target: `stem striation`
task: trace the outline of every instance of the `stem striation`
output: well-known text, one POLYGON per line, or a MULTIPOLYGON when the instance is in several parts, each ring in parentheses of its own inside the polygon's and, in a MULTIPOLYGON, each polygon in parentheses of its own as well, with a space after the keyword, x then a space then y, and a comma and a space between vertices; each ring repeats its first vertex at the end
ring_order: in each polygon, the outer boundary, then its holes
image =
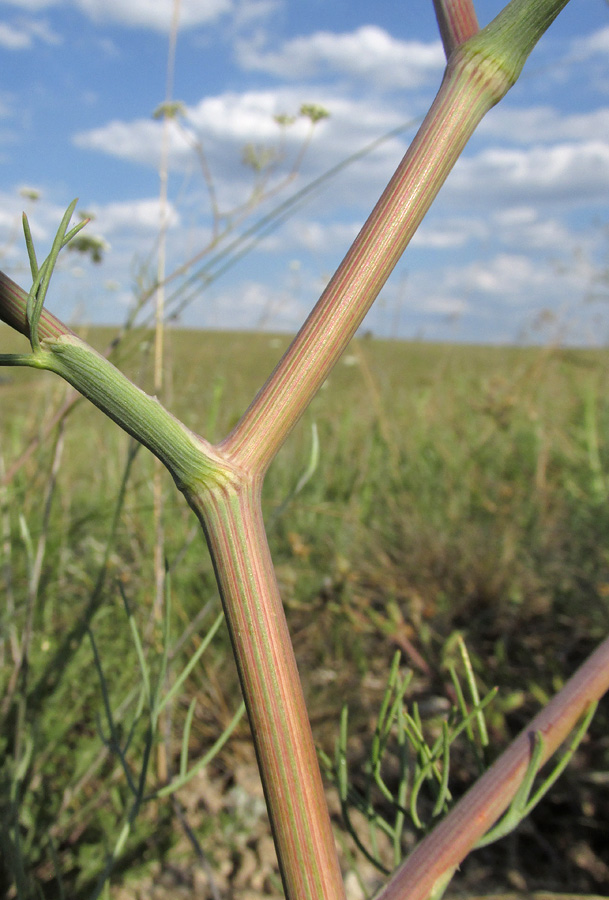
MULTIPOLYGON (((128 433, 149 449, 168 468, 180 490, 203 490, 211 484, 230 478, 230 470, 214 452, 210 444, 192 432, 161 405, 159 401, 136 386, 105 358, 74 334, 64 332, 61 336, 41 339, 39 348, 30 354, 13 357, 17 364, 52 371, 66 380, 128 433)), ((10 365, 11 357, 3 357, 2 361, 10 365)))
POLYGON ((215 567, 249 718, 276 845, 286 896, 298 900, 338 900, 345 896, 316 753, 299 676, 264 528, 260 503, 261 479, 245 475, 239 487, 228 481, 204 493, 186 494, 205 531, 215 567))
MULTIPOLYGON (((27 293, 0 270, 0 319, 30 340, 30 330, 26 313, 27 293)), ((67 326, 45 309, 43 309, 38 323, 38 335, 41 340, 45 338, 54 338, 73 333, 67 326)))
POLYGON ((448 59, 454 49, 478 32, 479 28, 473 0, 434 0, 434 6, 436 17, 446 56, 448 59))

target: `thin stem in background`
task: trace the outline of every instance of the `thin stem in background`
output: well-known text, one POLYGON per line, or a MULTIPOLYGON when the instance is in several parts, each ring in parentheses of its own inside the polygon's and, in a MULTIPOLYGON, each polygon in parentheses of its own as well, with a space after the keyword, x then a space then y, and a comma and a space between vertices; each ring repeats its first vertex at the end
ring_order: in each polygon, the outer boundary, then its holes
MULTIPOLYGON (((360 149, 330 168, 298 190, 254 222, 227 244, 221 245, 202 266, 188 277, 174 292, 168 300, 168 318, 175 321, 194 300, 200 297, 201 291, 206 289, 234 265, 257 246, 261 240, 287 221, 292 214, 306 202, 308 198, 347 167, 362 159, 383 144, 421 123, 419 119, 411 119, 370 142, 360 149), (191 292, 185 297, 181 296, 190 288, 191 292)), ((198 254, 168 276, 167 283, 183 274, 209 251, 205 251, 198 254)))
MULTIPOLYGON (((170 119, 166 113, 163 118, 161 155, 159 165, 159 229, 155 305, 154 358, 153 388, 155 396, 161 397, 163 393, 165 305, 166 252, 169 215, 168 204, 168 186, 170 119)), ((153 618, 158 625, 163 619, 163 606, 166 589, 164 506, 163 488, 164 480, 164 467, 156 457, 153 462, 154 583, 153 618)), ((172 99, 180 10, 180 0, 173 0, 172 14, 167 65, 165 103, 167 107, 172 99)), ((165 782, 168 776, 167 741, 159 740, 156 750, 156 773, 159 780, 165 782)))
MULTIPOLYGON (((22 534, 28 550, 28 585, 25 624, 19 645, 19 654, 4 696, 1 708, 3 718, 9 709, 19 685, 19 676, 21 675, 20 691, 25 705, 27 700, 29 667, 29 653, 34 630, 34 617, 39 597, 40 581, 45 554, 50 518, 64 446, 65 428, 60 427, 56 439, 44 500, 40 532, 35 551, 30 541, 30 533, 24 518, 21 520, 22 534)), ((16 744, 18 744, 20 736, 18 734, 16 744)), ((16 751, 15 757, 20 756, 16 751)))
POLYGON ((17 665, 19 658, 19 643, 15 612, 15 601, 12 557, 13 553, 12 544, 12 535, 9 493, 5 479, 5 464, 3 455, 0 451, 0 509, 2 552, 2 582, 5 600, 4 615, 5 619, 4 632, 0 640, 0 665, 3 669, 6 664, 7 644, 10 648, 10 654, 13 665, 17 665))
MULTIPOLYGON (((166 113, 163 117, 161 155, 159 165, 159 231, 157 265, 157 287, 155 297, 155 328, 153 388, 155 396, 161 397, 163 389, 166 255, 168 220, 168 179, 170 119, 166 113)), ((156 621, 162 619, 162 605, 165 588, 164 583, 165 567, 164 562, 163 503, 162 475, 160 462, 156 461, 154 466, 153 485, 154 527, 155 534, 154 553, 155 588, 154 613, 156 621)), ((172 98, 180 7, 180 0, 173 0, 173 6, 168 55, 165 103, 168 106, 172 98)))

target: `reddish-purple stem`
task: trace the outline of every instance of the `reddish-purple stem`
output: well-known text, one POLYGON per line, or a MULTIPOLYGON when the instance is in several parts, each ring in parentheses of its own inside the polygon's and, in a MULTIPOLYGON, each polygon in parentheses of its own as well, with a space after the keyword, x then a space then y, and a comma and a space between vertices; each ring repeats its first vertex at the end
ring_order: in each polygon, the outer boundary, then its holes
POLYGON ((482 72, 466 57, 457 52, 451 57, 438 95, 400 165, 343 261, 288 350, 237 425, 219 449, 240 466, 257 471, 264 471, 324 381, 363 320, 482 117, 508 89, 501 72, 488 67, 482 72))
POLYGON ((522 781, 531 757, 535 734, 539 733, 543 739, 543 761, 547 760, 559 747, 591 704, 601 698, 609 688, 609 636, 582 665, 549 704, 540 712, 475 784, 450 813, 416 848, 400 867, 382 891, 377 895, 376 900, 427 900, 434 886, 444 874, 452 872, 508 807, 522 781))
POLYGON ((439 29, 442 39, 447 60, 455 48, 467 40, 479 31, 478 21, 472 0, 434 0, 434 6, 439 29))

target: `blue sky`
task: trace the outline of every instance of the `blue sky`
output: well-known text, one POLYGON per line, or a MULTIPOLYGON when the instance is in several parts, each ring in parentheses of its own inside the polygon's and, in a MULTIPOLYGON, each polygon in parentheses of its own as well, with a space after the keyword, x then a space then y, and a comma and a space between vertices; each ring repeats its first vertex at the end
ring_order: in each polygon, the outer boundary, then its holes
MULTIPOLYGON (((168 311, 180 310, 179 325, 295 331, 347 249, 404 152, 442 77, 443 55, 430 2, 285 0, 182 0, 172 89, 186 116, 168 127, 167 273, 201 255, 213 236, 209 180, 221 215, 219 227, 232 222, 231 238, 347 157, 402 125, 406 128, 325 182, 249 252, 216 278, 203 284, 205 256, 167 286, 168 311), (331 115, 313 128, 305 117, 282 129, 273 118, 279 114, 297 115, 302 103, 322 104, 331 115), (247 144, 277 164, 263 181, 241 161, 247 144), (244 219, 239 209, 264 189, 274 193, 244 219)), ((603 0, 571 0, 533 53, 518 84, 484 120, 363 326, 380 335, 435 340, 499 342, 561 340, 594 345, 609 339, 609 290, 597 281, 609 258, 609 5, 603 0)), ((161 212, 159 200, 163 123, 151 115, 165 97, 172 0, 0 0, 0 266, 27 288, 28 274, 19 214, 26 208, 41 257, 68 202, 78 195, 79 208, 95 215, 87 230, 105 241, 104 261, 97 265, 79 254, 65 254, 47 302, 59 316, 70 322, 122 323, 140 288, 155 277, 161 212)), ((476 9, 484 25, 502 8, 496 0, 481 0, 476 9)))

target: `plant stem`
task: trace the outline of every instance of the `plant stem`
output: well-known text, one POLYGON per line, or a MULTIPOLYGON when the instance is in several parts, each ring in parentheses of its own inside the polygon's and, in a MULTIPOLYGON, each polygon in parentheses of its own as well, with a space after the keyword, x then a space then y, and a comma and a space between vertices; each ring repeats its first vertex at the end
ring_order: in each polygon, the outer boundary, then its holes
POLYGON ((524 64, 535 45, 570 0, 512 0, 501 13, 487 26, 476 34, 467 42, 468 52, 478 57, 481 65, 491 64, 500 66, 512 85, 517 80, 524 64))
MULTIPOLYGON (((472 7, 463 0, 444 0, 446 46, 452 49, 441 88, 415 140, 337 272, 282 360, 230 435, 216 448, 191 433, 153 399, 142 393, 44 309, 35 335, 35 353, 1 361, 45 367, 61 375, 165 462, 204 526, 222 596, 257 752, 286 894, 292 900, 340 900, 344 892, 308 718, 264 531, 260 506, 260 490, 266 469, 357 330, 481 118, 511 87, 533 45, 568 0, 513 0, 489 27, 460 42, 475 29, 472 7)), ((425 898, 438 880, 451 872, 488 824, 508 806, 511 791, 527 766, 531 732, 524 735, 473 791, 467 814, 454 815, 417 850, 384 893, 383 900, 425 898)), ((571 704, 563 699, 535 720, 534 728, 543 733, 548 751, 566 734, 594 691, 579 687, 571 704)), ((23 293, 0 272, 0 318, 30 337, 23 293)))
POLYGON ((599 699, 609 688, 609 638, 607 638, 583 664, 554 698, 530 723, 460 801, 446 818, 419 844, 377 896, 375 900, 427 900, 436 886, 448 880, 469 852, 509 806, 521 783, 531 758, 535 734, 539 733, 543 739, 542 764, 556 751, 591 704, 599 699))
MULTIPOLYGON (((157 402, 131 383, 120 371, 57 321, 41 319, 39 327, 40 347, 35 353, 2 360, 43 368, 61 375, 132 436, 136 437, 165 464, 203 525, 216 572, 250 721, 287 897, 298 900, 341 900, 345 895, 308 716, 266 538, 260 506, 261 475, 235 467, 207 442, 193 434, 157 402)), ((27 333, 24 312, 27 296, 7 278, 0 280, 0 318, 5 316, 5 296, 10 308, 10 323, 27 333)))
MULTIPOLYGON (((30 335, 26 312, 27 293, 0 270, 0 319, 29 339, 30 335)), ((68 327, 44 308, 41 314, 38 326, 38 334, 40 339, 51 338, 57 338, 63 335, 72 335, 73 333, 68 327)))
POLYGON ((186 496, 203 525, 213 559, 247 708, 276 845, 286 896, 299 900, 338 900, 345 895, 307 711, 266 537, 260 504, 261 479, 245 476, 240 484, 228 481, 210 491, 186 496))
POLYGON ((442 39, 446 56, 448 59, 454 49, 478 32, 479 28, 473 0, 434 0, 434 6, 438 25, 442 39))
POLYGON ((221 446, 236 464, 264 472, 354 335, 481 119, 510 89, 536 40, 568 0, 513 0, 499 16, 451 54, 440 90, 406 155, 331 281, 285 354, 238 424, 221 446))
POLYGON ((461 65, 453 64, 445 77, 439 93, 405 157, 351 248, 285 355, 223 446, 229 456, 242 465, 266 468, 352 338, 411 238, 474 128, 491 105, 486 86, 481 83, 478 90, 472 91, 471 80, 461 65))

